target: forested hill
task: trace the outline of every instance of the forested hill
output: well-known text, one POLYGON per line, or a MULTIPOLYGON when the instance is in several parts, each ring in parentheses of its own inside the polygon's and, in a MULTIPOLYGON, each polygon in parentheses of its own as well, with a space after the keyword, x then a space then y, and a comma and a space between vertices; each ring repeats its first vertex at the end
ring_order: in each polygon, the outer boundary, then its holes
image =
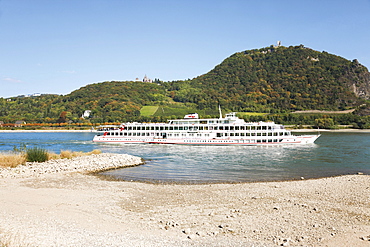
POLYGON ((202 108, 213 107, 217 104, 239 111, 264 111, 269 108, 274 112, 279 111, 288 111, 314 109, 331 110, 338 110, 350 108, 362 104, 364 99, 370 99, 370 75, 366 67, 360 65, 357 60, 349 61, 341 57, 324 52, 315 51, 302 45, 293 47, 272 47, 235 53, 209 72, 190 81, 178 83, 173 82, 171 88, 174 92, 174 99, 183 102, 189 101, 195 103, 202 108))
MULTIPOLYGON (((155 83, 135 82, 105 82, 88 85, 66 95, 49 95, 37 97, 4 99, 0 98, 0 122, 9 123, 18 120, 29 122, 71 122, 88 121, 99 123, 117 121, 149 121, 164 120, 155 117, 175 116, 180 117, 184 112, 199 111, 206 115, 217 115, 218 104, 225 111, 279 113, 286 113, 298 110, 343 110, 355 108, 370 102, 370 72, 356 60, 350 61, 338 56, 324 52, 320 52, 301 46, 291 47, 269 47, 235 53, 226 59, 209 72, 193 79, 181 81, 163 82, 156 79, 155 83), (148 114, 144 116, 140 111, 143 106, 161 106, 161 110, 152 115, 148 114), (90 118, 80 119, 85 110, 91 110, 90 118)), ((361 115, 368 115, 369 111, 364 110, 361 115)))

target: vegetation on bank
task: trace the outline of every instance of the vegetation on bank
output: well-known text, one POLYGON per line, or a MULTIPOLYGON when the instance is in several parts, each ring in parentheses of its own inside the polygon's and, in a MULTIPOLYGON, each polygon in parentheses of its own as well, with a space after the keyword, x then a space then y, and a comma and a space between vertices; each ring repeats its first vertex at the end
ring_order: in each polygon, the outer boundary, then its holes
POLYGON ((370 72, 356 60, 351 61, 325 52, 318 52, 300 45, 292 47, 269 47, 235 53, 209 72, 193 79, 165 82, 156 79, 154 83, 126 81, 115 81, 91 84, 74 91, 67 95, 44 95, 37 97, 16 97, 8 99, 0 98, 0 128, 10 129, 19 127, 31 129, 56 128, 87 129, 102 124, 127 122, 131 121, 144 122, 161 122, 176 118, 181 118, 186 114, 197 112, 202 118, 219 117, 218 106, 221 105, 223 112, 241 112, 246 120, 262 121, 268 119, 284 124, 290 124, 294 120, 294 124, 321 125, 322 121, 316 119, 333 118, 333 125, 352 125, 356 128, 367 128, 370 124, 370 107, 369 94, 370 72), (314 118, 306 114, 291 114, 291 112, 302 110, 347 110, 358 109, 353 113, 336 115, 320 114, 314 118), (88 116, 83 116, 86 110, 90 111, 88 116), (15 124, 16 120, 22 123, 15 124))
POLYGON ((13 168, 19 165, 23 165, 27 162, 43 162, 54 159, 70 159, 76 157, 84 156, 94 154, 99 154, 102 152, 99 150, 94 150, 90 152, 80 152, 65 150, 61 150, 59 154, 54 153, 38 147, 27 148, 23 146, 19 148, 14 148, 13 152, 5 153, 0 153, 0 167, 8 167, 13 168))

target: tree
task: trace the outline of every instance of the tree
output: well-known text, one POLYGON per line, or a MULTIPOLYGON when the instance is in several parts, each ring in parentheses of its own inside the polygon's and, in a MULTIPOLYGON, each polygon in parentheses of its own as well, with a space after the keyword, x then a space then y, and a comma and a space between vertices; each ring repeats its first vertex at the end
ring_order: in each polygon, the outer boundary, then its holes
POLYGON ((330 129, 334 127, 334 122, 332 118, 318 118, 320 119, 315 119, 316 126, 317 128, 330 129))

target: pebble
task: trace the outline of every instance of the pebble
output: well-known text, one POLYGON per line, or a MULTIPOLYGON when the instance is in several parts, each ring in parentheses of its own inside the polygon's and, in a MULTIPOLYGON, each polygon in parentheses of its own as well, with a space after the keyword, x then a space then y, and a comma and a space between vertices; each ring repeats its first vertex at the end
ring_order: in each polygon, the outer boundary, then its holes
POLYGON ((38 177, 44 174, 58 173, 83 172, 95 172, 124 167, 129 166, 133 166, 143 164, 143 160, 139 157, 134 156, 126 154, 116 154, 105 153, 101 154, 94 154, 86 156, 76 157, 71 159, 67 159, 51 160, 41 163, 33 162, 28 162, 24 165, 20 165, 14 168, 0 168, 0 178, 32 177, 38 177))
POLYGON ((370 241, 370 235, 366 236, 364 236, 359 239, 366 241, 370 241))

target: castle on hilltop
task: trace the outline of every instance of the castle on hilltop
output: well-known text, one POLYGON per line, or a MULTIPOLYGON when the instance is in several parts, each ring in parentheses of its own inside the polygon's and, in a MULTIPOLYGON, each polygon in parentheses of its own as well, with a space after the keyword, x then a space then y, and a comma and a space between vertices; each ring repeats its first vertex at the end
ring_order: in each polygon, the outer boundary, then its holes
MULTIPOLYGON (((144 79, 143 77, 142 82, 152 83, 154 81, 152 79, 148 78, 146 74, 145 73, 144 79)), ((139 78, 136 78, 136 81, 140 81, 139 78)))

